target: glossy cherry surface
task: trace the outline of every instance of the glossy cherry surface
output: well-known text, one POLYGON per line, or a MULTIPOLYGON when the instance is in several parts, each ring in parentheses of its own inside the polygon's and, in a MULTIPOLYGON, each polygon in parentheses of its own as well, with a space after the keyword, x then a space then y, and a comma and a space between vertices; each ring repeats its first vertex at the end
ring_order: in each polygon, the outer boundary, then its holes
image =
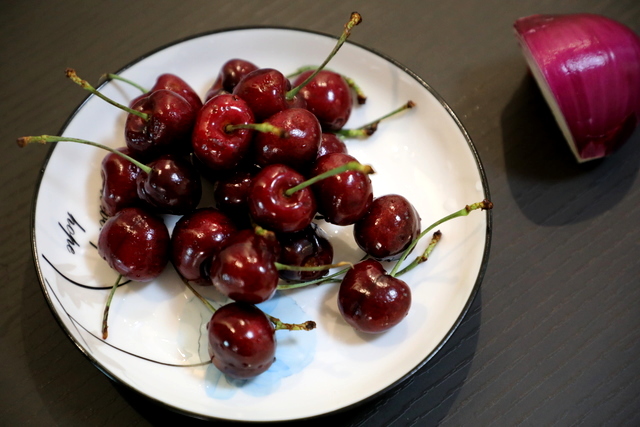
POLYGON ((218 94, 226 92, 231 93, 242 78, 249 73, 258 69, 258 66, 248 61, 238 58, 234 58, 223 64, 211 88, 207 92, 204 100, 207 100, 218 94))
POLYGON ((215 171, 228 171, 237 167, 243 160, 249 151, 251 146, 253 130, 247 129, 228 130, 229 125, 249 124, 254 122, 254 116, 247 103, 237 96, 229 94, 222 94, 209 99, 198 114, 193 131, 191 142, 194 154, 203 165, 215 171))
POLYGON ((147 164, 151 169, 150 173, 141 173, 137 178, 137 189, 139 198, 147 203, 157 213, 180 215, 188 213, 194 210, 200 201, 202 194, 202 187, 200 175, 192 164, 174 155, 163 155, 147 164))
POLYGON ((278 272, 275 265, 279 251, 278 243, 273 233, 260 234, 250 228, 240 231, 230 238, 225 246, 213 260, 210 272, 211 281, 218 291, 233 300, 255 304, 263 302, 271 298, 275 292, 279 278, 278 272))
POLYGON ((258 308, 250 304, 234 302, 225 305, 216 310, 207 325, 208 337, 208 348, 212 363, 222 372, 229 377, 243 379, 255 377, 268 369, 275 360, 276 341, 275 334, 275 327, 268 317, 258 308))
POLYGON ((376 260, 368 259, 357 264, 346 273, 341 283, 338 294, 338 308, 346 322, 358 331, 368 333, 378 333, 386 331, 401 322, 407 315, 411 305, 411 292, 409 286, 403 281, 387 274, 382 265, 376 260))
POLYGON ((323 132, 321 138, 320 147, 319 145, 317 156, 319 158, 326 154, 335 153, 341 153, 348 154, 348 149, 344 141, 335 134, 327 132, 323 132))
POLYGON ((402 253, 420 233, 420 217, 413 205, 403 196, 396 194, 389 194, 374 199, 365 215, 354 224, 354 235, 356 242, 360 248, 372 257, 379 260, 394 260, 399 258, 402 253))
MULTIPOLYGON (((114 153, 107 153, 101 163, 101 176, 102 182, 100 202, 101 210, 108 216, 113 216, 120 210, 126 207, 136 206, 142 203, 138 196, 136 179, 142 172, 140 168, 128 160, 114 153)), ((127 147, 122 147, 117 150, 129 156, 133 155, 127 147)))
MULTIPOLYGON (((300 232, 279 234, 278 239, 281 248, 279 262, 284 265, 307 267, 313 267, 332 264, 334 251, 326 233, 314 223, 312 223, 300 232)), ((280 277, 285 280, 291 282, 300 282, 313 280, 321 277, 327 274, 329 270, 315 271, 302 271, 280 270, 280 277)))
POLYGON ((201 285, 212 285, 209 275, 212 258, 222 249, 231 236, 237 232, 234 222, 216 208, 201 208, 181 217, 174 227, 171 236, 171 245, 170 260, 180 275, 185 279, 201 285))
MULTIPOLYGON (((321 124, 323 129, 327 131, 336 131, 340 129, 345 125, 349 118, 352 110, 353 101, 351 91, 347 83, 341 75, 332 71, 324 69, 319 72, 310 82, 300 89, 299 93, 306 102, 306 108, 316 116, 321 124)), ((299 75, 293 82, 293 86, 297 86, 306 80, 312 73, 312 71, 306 71, 299 75)))
MULTIPOLYGON (((354 223, 362 217, 366 212, 373 199, 373 190, 371 181, 367 175, 358 171, 347 171, 320 181, 314 184, 313 188, 318 206, 318 211, 328 222, 339 225, 349 225, 354 223)), ((316 176, 352 161, 357 161, 354 157, 344 153, 331 153, 317 159, 314 167, 311 172, 311 176, 316 176)))
POLYGON ((98 239, 98 253, 113 269, 127 279, 138 281, 148 281, 152 280, 160 275, 168 262, 169 258, 170 238, 168 230, 162 219, 140 208, 130 207, 121 210, 107 220, 101 229, 98 239))
POLYGON ((281 111, 268 118, 266 122, 284 130, 288 136, 281 137, 268 133, 260 133, 255 136, 254 146, 256 163, 261 166, 272 164, 284 164, 290 166, 299 171, 307 169, 316 158, 322 135, 320 123, 314 115, 306 109, 296 108, 290 108, 281 111))
POLYGON ((248 204, 251 217, 257 224, 267 229, 277 232, 293 232, 302 230, 310 224, 316 214, 317 205, 312 191, 309 186, 286 196, 286 191, 305 181, 305 177, 287 165, 274 164, 266 166, 253 179, 249 191, 248 204))

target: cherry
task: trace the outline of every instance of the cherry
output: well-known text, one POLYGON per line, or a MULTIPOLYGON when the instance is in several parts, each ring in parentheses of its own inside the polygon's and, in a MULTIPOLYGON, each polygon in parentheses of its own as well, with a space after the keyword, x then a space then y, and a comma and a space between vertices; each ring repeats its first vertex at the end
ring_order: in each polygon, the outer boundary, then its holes
POLYGON ((66 74, 72 81, 95 95, 128 113, 125 124, 125 135, 126 145, 134 152, 142 156, 152 157, 170 152, 185 152, 190 147, 188 143, 190 139, 196 116, 196 112, 183 96, 166 89, 158 90, 146 94, 133 103, 130 108, 116 102, 103 95, 89 84, 86 80, 80 79, 72 69, 67 69, 66 74))
POLYGON ((244 379, 254 377, 266 371, 275 360, 276 341, 275 334, 275 327, 266 314, 253 305, 239 302, 233 302, 218 308, 212 316, 207 325, 209 348, 212 363, 222 372, 230 377, 244 379))
POLYGON ((290 166, 297 170, 306 170, 316 158, 321 139, 322 131, 318 120, 309 110, 298 108, 290 108, 279 112, 268 118, 266 122, 278 128, 284 129, 288 136, 284 138, 268 133, 262 133, 255 136, 254 146, 256 163, 261 166, 272 164, 282 164, 290 166))
MULTIPOLYGON (((333 257, 333 248, 325 232, 314 223, 312 223, 302 230, 294 233, 289 233, 279 234, 278 238, 281 248, 280 256, 278 262, 287 265, 308 267, 326 265, 331 264, 333 257)), ((290 282, 300 282, 314 280, 319 278, 327 274, 328 270, 312 271, 280 270, 280 278, 290 282)))
POLYGON ((248 61, 241 59, 235 58, 226 62, 221 68, 218 75, 211 88, 207 92, 204 100, 208 100, 214 96, 226 92, 231 93, 240 80, 246 75, 251 72, 258 69, 256 65, 248 61))
POLYGON ((158 213, 180 215, 193 211, 200 201, 202 194, 202 186, 200 176, 194 166, 178 157, 168 154, 159 157, 148 164, 149 171, 141 173, 136 180, 138 196, 149 205, 158 213))
POLYGON ((152 280, 160 275, 168 262, 169 256, 170 239, 168 230, 162 219, 138 207, 129 207, 121 210, 107 220, 100 231, 97 245, 99 255, 106 260, 110 267, 127 279, 144 282, 152 280))
POLYGON ((211 208, 201 208, 181 217, 176 224, 171 235, 171 245, 170 260, 180 275, 185 279, 201 285, 212 285, 209 275, 212 258, 223 248, 226 243, 237 231, 233 221, 217 209, 211 208))
POLYGON ((333 133, 323 132, 322 135, 320 145, 318 149, 317 158, 330 153, 343 153, 347 154, 348 150, 346 145, 343 140, 333 133))
POLYGON ((373 258, 380 260, 394 260, 399 258, 402 253, 420 233, 420 217, 413 205, 403 195, 391 194, 374 199, 365 215, 355 223, 353 232, 356 242, 360 248, 373 258))
POLYGON ((249 219, 248 200, 249 190, 253 177, 258 173, 260 169, 256 167, 240 169, 227 176, 218 179, 216 183, 213 195, 215 202, 217 208, 232 218, 239 224, 247 224, 249 219))
POLYGON ((278 271, 275 264, 279 253, 279 245, 273 233, 262 230, 245 229, 231 236, 224 247, 213 260, 210 271, 211 280, 216 289, 226 296, 234 300, 255 304, 263 302, 271 298, 275 292, 279 278, 278 271))
MULTIPOLYGON (((318 72, 317 74, 311 81, 301 88, 299 93, 306 102, 306 108, 316 116, 325 131, 336 131, 342 128, 346 123, 350 116, 353 104, 351 91, 347 83, 339 73, 324 69, 318 72)), ((300 74, 294 81, 293 85, 297 86, 303 82, 313 73, 309 70, 300 74)))
POLYGON ((304 176, 290 167, 278 164, 273 164, 265 167, 254 177, 249 188, 248 205, 251 217, 258 225, 277 232, 295 232, 303 229, 311 223, 316 213, 316 201, 310 188, 305 188, 287 195, 289 190, 305 181, 304 176))
MULTIPOLYGON (((318 205, 318 212, 324 217, 326 221, 338 225, 350 225, 359 220, 366 212, 373 199, 373 191, 371 181, 365 172, 352 170, 322 180, 314 184, 313 188, 318 205)), ((314 167, 311 172, 311 176, 317 176, 349 163, 357 162, 356 158, 344 153, 330 153, 317 159, 314 167)))
MULTIPOLYGON (((137 193, 136 177, 141 174, 141 169, 131 162, 116 154, 112 153, 108 153, 103 159, 101 165, 101 172, 102 184, 100 201, 101 209, 107 216, 112 216, 124 207, 136 206, 141 203, 137 193)), ((131 156, 132 154, 128 148, 122 147, 117 150, 131 156)))
POLYGON ((405 282, 386 273, 379 261, 371 259, 367 259, 356 264, 353 268, 348 270, 341 283, 338 294, 338 308, 345 321, 358 331, 368 333, 381 333, 396 325, 406 317, 411 305, 411 292, 409 287, 405 282))

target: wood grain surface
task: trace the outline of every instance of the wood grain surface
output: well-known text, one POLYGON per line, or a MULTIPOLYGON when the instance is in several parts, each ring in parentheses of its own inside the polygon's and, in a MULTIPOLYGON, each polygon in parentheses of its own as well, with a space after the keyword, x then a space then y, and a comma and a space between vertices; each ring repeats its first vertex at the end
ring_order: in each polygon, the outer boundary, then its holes
POLYGON ((329 33, 339 31, 352 9, 362 13, 364 20, 351 39, 395 59, 425 79, 452 107, 472 137, 485 167, 494 204, 494 231, 490 261, 482 287, 466 318, 441 351, 411 378, 384 395, 343 412, 298 423, 306 425, 385 426, 640 425, 640 181, 640 132, 610 159, 577 165, 526 67, 511 28, 517 18, 537 13, 592 12, 616 19, 640 34, 640 3, 636 0, 579 0, 568 3, 548 0, 352 1, 182 1, 68 0, 62 1, 8 0, 0 2, 0 67, 2 82, 0 101, 0 206, 2 218, 0 225, 0 425, 69 426, 102 425, 205 425, 204 421, 169 412, 106 378, 73 344, 58 325, 44 300, 32 260, 30 218, 37 177, 48 150, 19 150, 14 141, 19 136, 57 132, 86 95, 64 79, 63 69, 73 67, 90 77, 118 69, 149 51, 175 40, 212 30, 251 25, 282 25, 329 33))

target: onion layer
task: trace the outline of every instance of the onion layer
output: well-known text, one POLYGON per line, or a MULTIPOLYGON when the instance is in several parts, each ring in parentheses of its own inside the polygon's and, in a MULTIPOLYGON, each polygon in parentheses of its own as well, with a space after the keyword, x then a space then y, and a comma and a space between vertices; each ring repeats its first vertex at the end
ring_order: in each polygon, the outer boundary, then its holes
POLYGON ((518 19, 514 25, 515 32, 528 64, 539 86, 576 158, 580 162, 609 155, 627 141, 640 121, 640 39, 631 29, 609 18, 592 14, 571 14, 567 15, 535 15, 518 19))

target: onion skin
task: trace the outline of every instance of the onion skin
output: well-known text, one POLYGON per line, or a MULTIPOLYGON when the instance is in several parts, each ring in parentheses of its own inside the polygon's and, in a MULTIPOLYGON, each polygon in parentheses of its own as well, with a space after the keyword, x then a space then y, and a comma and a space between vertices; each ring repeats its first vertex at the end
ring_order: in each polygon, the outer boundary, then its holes
POLYGON ((570 14, 566 15, 534 15, 518 19, 514 25, 516 35, 530 67, 566 138, 579 162, 604 157, 612 153, 629 139, 640 120, 640 38, 631 29, 609 18, 592 14, 570 14))

